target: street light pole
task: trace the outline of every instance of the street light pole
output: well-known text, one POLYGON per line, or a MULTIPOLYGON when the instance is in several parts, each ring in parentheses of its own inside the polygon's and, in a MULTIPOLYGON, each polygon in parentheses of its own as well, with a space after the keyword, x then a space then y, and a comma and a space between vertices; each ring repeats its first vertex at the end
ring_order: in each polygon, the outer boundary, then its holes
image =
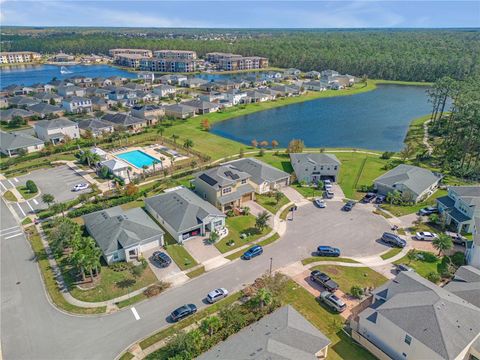
POLYGON ((271 276, 272 272, 273 258, 272 256, 270 259, 269 273, 271 276))

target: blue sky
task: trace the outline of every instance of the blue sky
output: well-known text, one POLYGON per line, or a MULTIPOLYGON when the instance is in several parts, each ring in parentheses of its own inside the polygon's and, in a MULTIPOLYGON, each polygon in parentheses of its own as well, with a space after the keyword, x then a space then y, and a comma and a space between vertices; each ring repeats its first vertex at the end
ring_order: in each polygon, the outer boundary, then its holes
POLYGON ((55 1, 34 1, 0 0, 0 25, 47 26, 121 26, 144 27, 206 27, 229 28, 344 28, 355 27, 359 28, 372 27, 480 27, 480 1, 449 1, 445 0, 429 1, 340 1, 273 1, 251 0, 237 1, 230 0, 216 1, 136 1, 129 0, 77 1, 71 0, 55 1))

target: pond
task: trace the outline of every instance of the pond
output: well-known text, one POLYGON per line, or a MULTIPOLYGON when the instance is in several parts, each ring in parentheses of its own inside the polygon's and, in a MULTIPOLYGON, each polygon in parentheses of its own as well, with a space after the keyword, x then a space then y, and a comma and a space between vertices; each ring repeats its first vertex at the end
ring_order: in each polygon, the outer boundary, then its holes
POLYGON ((400 151, 404 146, 403 142, 410 123, 413 119, 428 114, 431 109, 426 92, 427 87, 423 86, 388 85, 379 85, 375 90, 357 95, 323 98, 262 111, 218 123, 213 126, 211 132, 224 137, 250 145, 253 138, 259 141, 268 140, 277 140, 282 147, 286 147, 291 139, 302 139, 307 147, 350 147, 386 151, 400 151))

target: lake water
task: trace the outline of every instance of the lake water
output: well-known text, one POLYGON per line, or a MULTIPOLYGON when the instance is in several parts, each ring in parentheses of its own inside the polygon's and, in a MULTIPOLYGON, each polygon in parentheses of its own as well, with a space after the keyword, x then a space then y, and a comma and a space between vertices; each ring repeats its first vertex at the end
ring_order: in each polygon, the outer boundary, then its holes
MULTIPOLYGON (((129 78, 136 78, 137 74, 108 65, 103 64, 101 65, 78 65, 66 66, 66 68, 72 72, 68 74, 61 74, 60 71, 61 66, 53 65, 23 65, 12 67, 4 67, 0 69, 0 89, 12 84, 24 85, 28 86, 37 83, 46 83, 50 81, 55 77, 58 79, 65 79, 74 76, 105 77, 116 76, 121 76, 129 78)), ((242 78, 255 76, 262 77, 262 72, 253 72, 241 74, 211 74, 207 73, 196 75, 198 77, 208 80, 208 81, 222 79, 242 78)), ((160 74, 155 76, 162 76, 160 74)))
POLYGON ((431 109, 426 93, 427 86, 379 85, 375 90, 361 94, 318 99, 259 112, 218 123, 213 126, 211 132, 224 137, 250 145, 252 139, 270 141, 274 139, 278 141, 281 146, 286 147, 291 139, 302 139, 307 147, 351 147, 387 151, 400 151, 404 146, 403 142, 411 120, 429 113, 431 109))

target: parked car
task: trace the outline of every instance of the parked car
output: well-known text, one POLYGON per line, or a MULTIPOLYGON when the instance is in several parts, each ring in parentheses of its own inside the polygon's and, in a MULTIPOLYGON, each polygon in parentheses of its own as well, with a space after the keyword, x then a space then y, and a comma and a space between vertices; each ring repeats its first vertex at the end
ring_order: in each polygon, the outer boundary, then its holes
POLYGON ((196 305, 192 304, 186 304, 174 310, 171 314, 171 319, 175 322, 176 322, 190 315, 194 314, 197 310, 197 309, 196 305))
POLYGON ((376 194, 374 193, 367 193, 363 198, 361 201, 363 203, 369 203, 375 198, 376 194))
POLYGON ((397 267, 396 268, 397 272, 414 272, 416 271, 412 268, 404 264, 399 264, 395 266, 397 267))
POLYGON ((323 184, 328 185, 332 185, 332 181, 328 179, 326 179, 322 181, 325 183, 323 184))
POLYGON ((73 189, 71 190, 75 192, 87 189, 89 186, 89 184, 87 183, 82 183, 74 185, 73 189))
POLYGON ((206 299, 210 304, 212 304, 226 297, 227 297, 229 292, 224 288, 218 288, 208 293, 206 299))
POLYGON ((419 210, 417 214, 421 216, 428 216, 435 213, 438 213, 438 209, 436 207, 428 206, 430 207, 426 207, 419 210))
POLYGON ((417 232, 415 236, 416 239, 418 240, 427 241, 431 241, 439 237, 438 236, 438 235, 434 233, 430 232, 417 232))
POLYGON ((323 303, 332 310, 339 313, 343 312, 346 308, 346 304, 343 301, 343 300, 338 297, 334 294, 328 291, 323 291, 317 299, 319 301, 323 303))
POLYGON ((382 235, 381 239, 384 243, 397 247, 404 248, 406 245, 406 240, 405 240, 398 236, 398 235, 386 232, 382 235))
POLYGON ((242 258, 245 260, 249 260, 253 258, 254 257, 261 255, 263 252, 263 248, 259 245, 255 245, 243 253, 242 258))
POLYGON ((331 183, 324 183, 324 189, 327 190, 332 190, 333 187, 331 183))
POLYGON ((355 202, 353 201, 348 201, 342 208, 342 210, 348 212, 352 210, 355 204, 355 202))
POLYGON ((329 246, 318 246, 317 249, 316 256, 336 257, 340 256, 340 249, 329 246))
POLYGON ((446 231, 445 230, 445 234, 451 237, 453 243, 458 244, 466 247, 468 239, 464 237, 460 234, 454 232, 446 231))
POLYGON ((328 199, 332 199, 334 197, 334 193, 330 190, 326 190, 324 193, 324 197, 328 199))
POLYGON ((321 208, 325 208, 326 206, 326 204, 324 200, 319 198, 317 198, 314 201, 314 203, 317 207, 321 208))
POLYGON ((376 204, 381 204, 385 201, 386 197, 383 195, 377 195, 375 201, 376 204))
POLYGON ((168 267, 171 263, 172 261, 170 257, 165 253, 160 251, 155 251, 152 255, 152 261, 161 267, 164 268, 168 267))
POLYGON ((310 277, 311 281, 312 281, 321 285, 327 290, 333 292, 339 288, 339 285, 334 281, 326 274, 317 270, 315 270, 311 272, 310 277))

